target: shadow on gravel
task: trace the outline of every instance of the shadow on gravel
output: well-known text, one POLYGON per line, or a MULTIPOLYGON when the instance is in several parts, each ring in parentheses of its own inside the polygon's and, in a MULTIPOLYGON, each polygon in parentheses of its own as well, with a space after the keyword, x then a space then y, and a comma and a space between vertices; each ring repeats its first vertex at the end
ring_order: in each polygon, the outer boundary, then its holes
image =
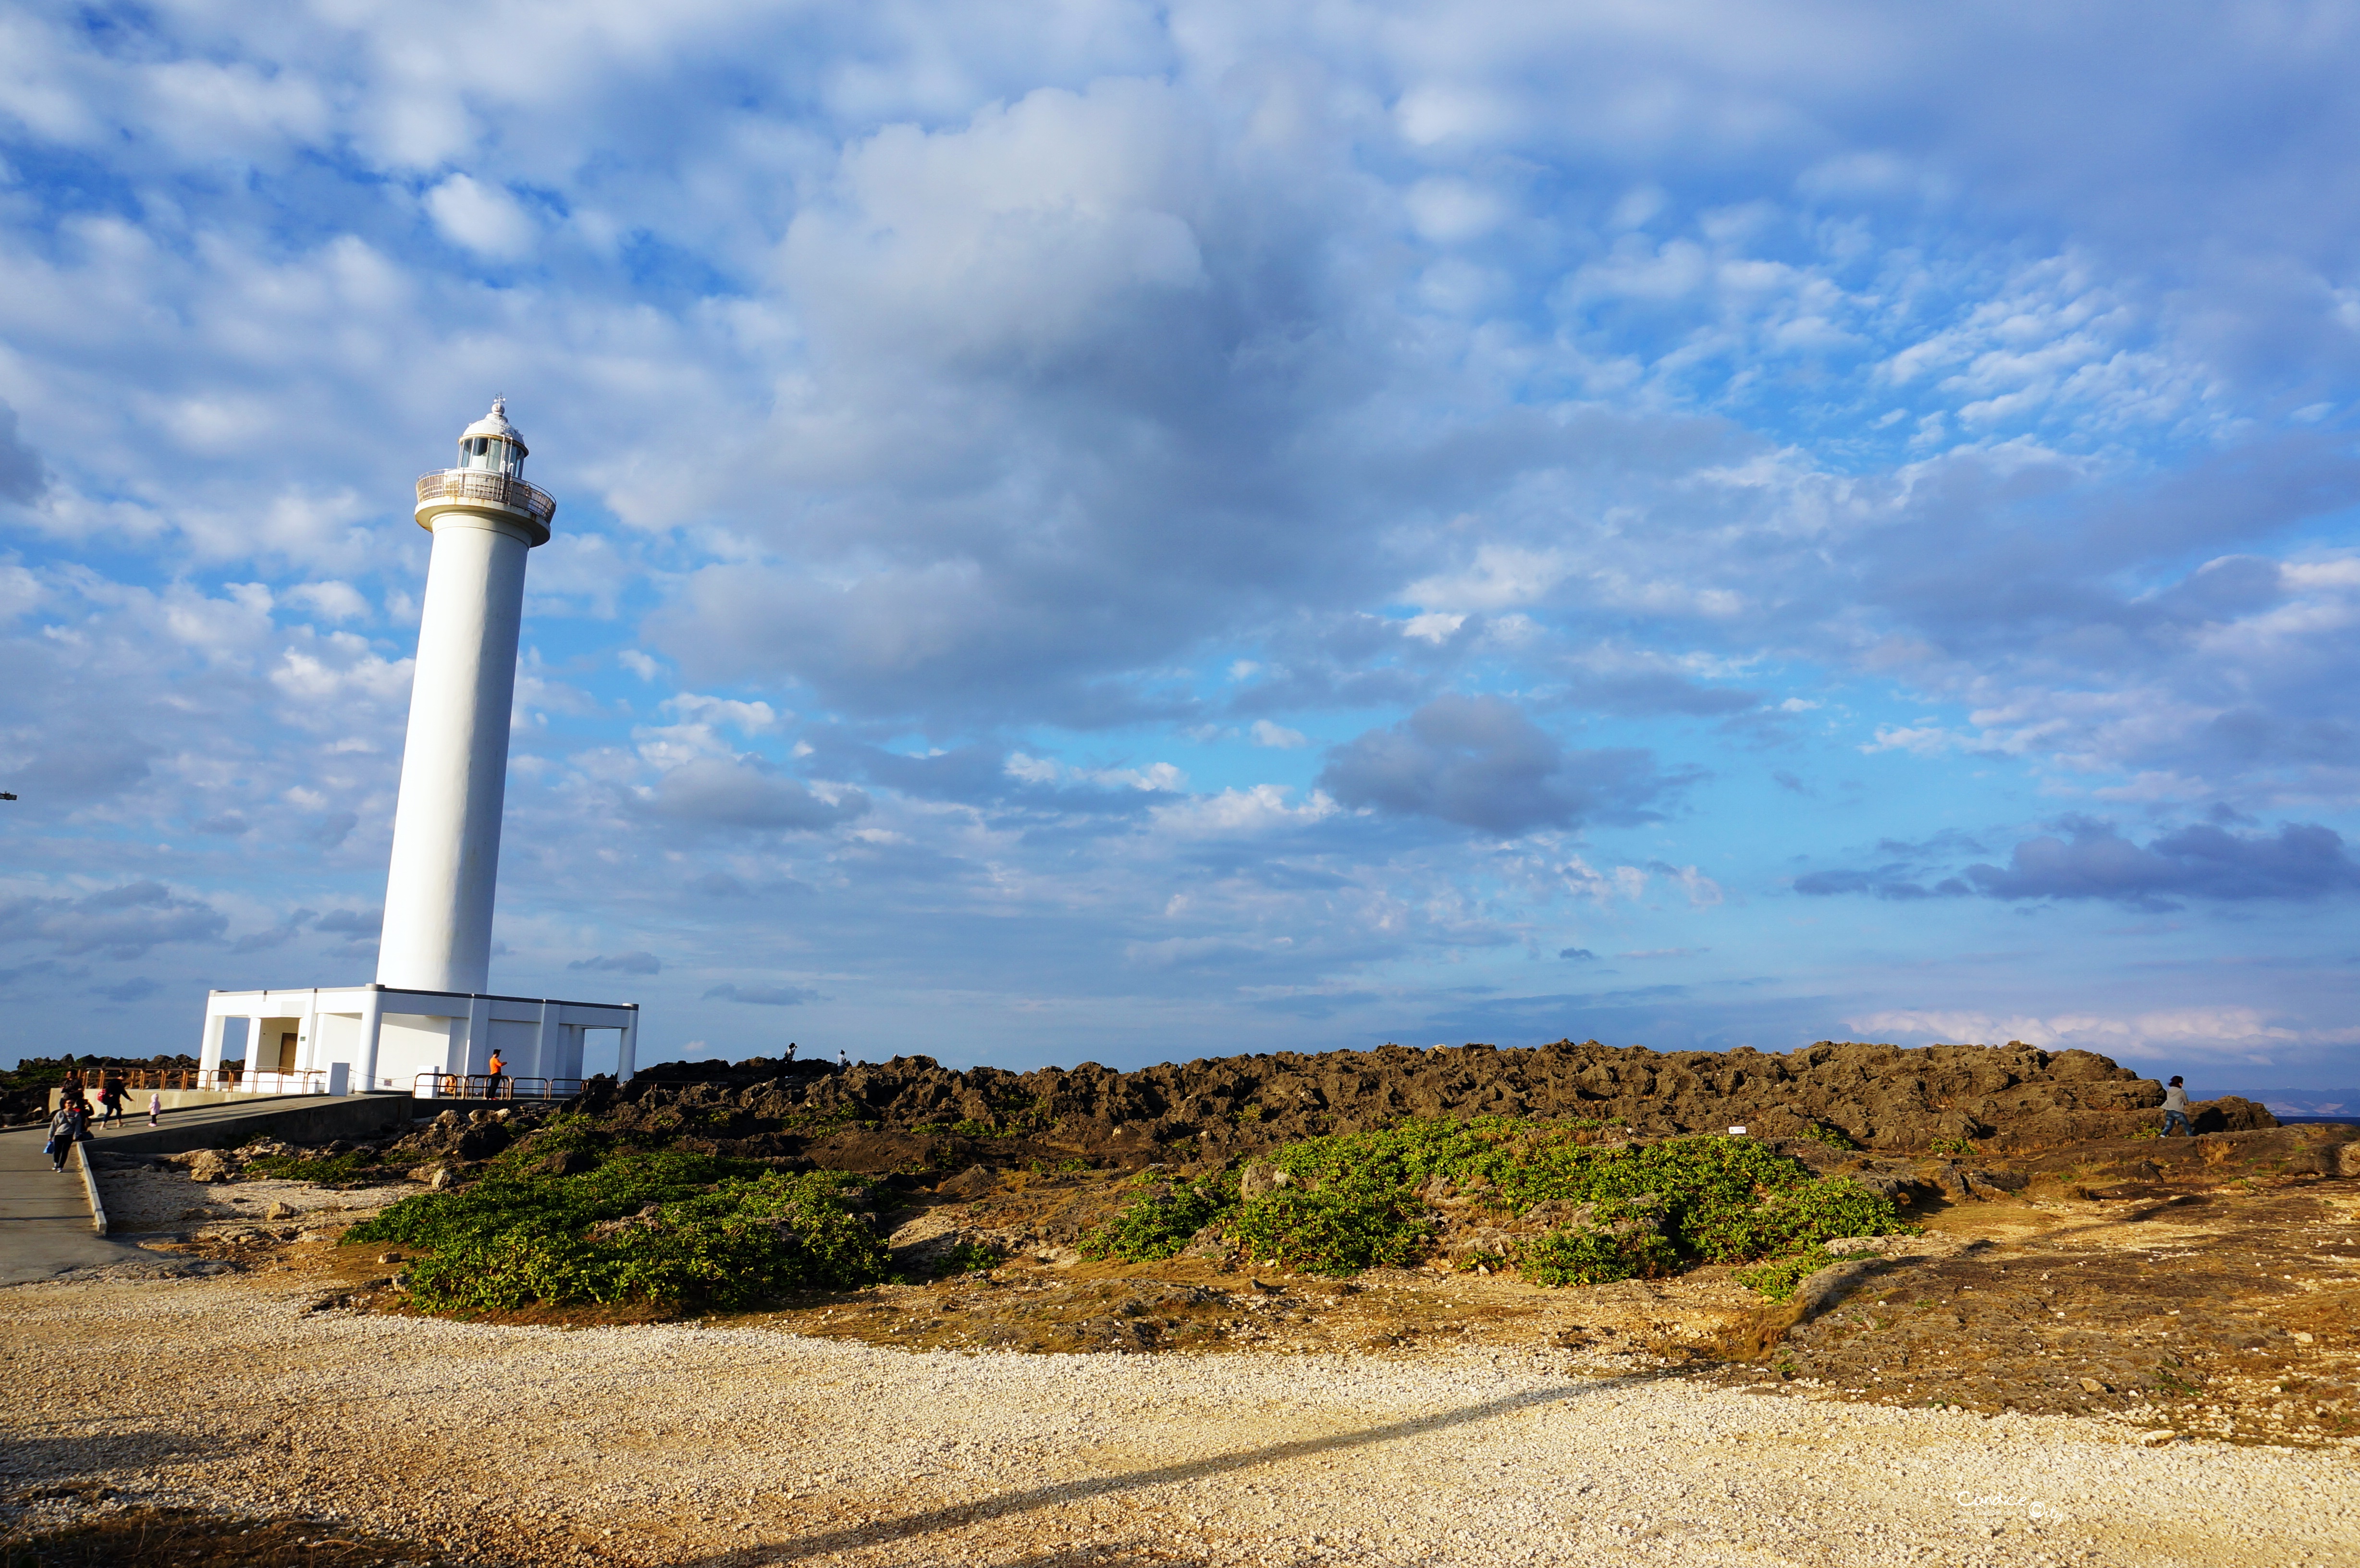
MULTIPOLYGON (((775 1543, 739 1548, 683 1563, 678 1568, 715 1568, 750 1562, 784 1563, 943 1530, 1175 1482, 1193 1480, 1258 1465, 1328 1454, 1428 1434, 1570 1399, 1587 1392, 1610 1390, 1633 1379, 1619 1378, 1537 1391, 1358 1432, 1300 1440, 1131 1472, 1054 1484, 775 1543)), ((1069 1552, 1055 1556, 1060 1563, 1072 1559, 1069 1552)))
POLYGON ((133 1508, 98 1515, 36 1534, 0 1541, 0 1568, 126 1568, 130 1565, 170 1563, 178 1568, 436 1568, 448 1561, 432 1550, 302 1519, 268 1519, 216 1515, 190 1508, 133 1508))
POLYGON ((82 1487, 81 1477, 94 1467, 113 1470, 152 1467, 198 1450, 200 1445, 171 1432, 110 1432, 98 1437, 83 1431, 72 1435, 40 1435, 40 1428, 69 1423, 32 1421, 14 1423, 5 1441, 6 1479, 13 1484, 5 1500, 12 1505, 50 1495, 57 1486, 82 1487))

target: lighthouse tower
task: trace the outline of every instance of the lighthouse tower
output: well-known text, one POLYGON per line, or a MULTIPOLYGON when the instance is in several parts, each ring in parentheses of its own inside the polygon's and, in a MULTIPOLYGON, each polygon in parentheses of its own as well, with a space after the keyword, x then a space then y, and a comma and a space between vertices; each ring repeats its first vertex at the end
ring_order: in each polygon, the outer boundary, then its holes
POLYGON ((457 466, 419 479, 415 519, 433 534, 394 830, 377 972, 378 984, 408 989, 475 993, 486 989, 512 704, 528 550, 549 540, 555 501, 519 476, 529 449, 497 398, 489 413, 460 435, 457 466))
POLYGON ((393 833, 376 983, 367 985, 210 993, 201 1061, 208 1093, 326 1094, 388 1090, 432 1098, 457 1094, 567 1094, 579 1088, 587 1031, 616 1031, 617 1076, 628 1079, 635 1065, 638 1007, 488 994, 488 967, 527 552, 550 539, 555 501, 520 477, 528 449, 500 401, 461 434, 456 465, 418 479, 414 518, 433 535, 393 833), (231 1026, 242 1027, 246 1058, 235 1069, 224 1065, 231 1026))

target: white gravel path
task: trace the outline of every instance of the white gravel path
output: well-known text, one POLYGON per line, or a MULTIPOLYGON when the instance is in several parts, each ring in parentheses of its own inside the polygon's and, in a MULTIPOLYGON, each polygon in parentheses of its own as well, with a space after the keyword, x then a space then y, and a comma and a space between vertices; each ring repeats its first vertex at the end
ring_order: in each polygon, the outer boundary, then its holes
POLYGON ((100 1478, 139 1500, 333 1517, 414 1540, 555 1563, 864 1564, 1491 1563, 2257 1565, 2360 1563, 2360 1454, 2185 1443, 2143 1449, 2122 1428, 2066 1418, 1957 1416, 1716 1391, 1670 1377, 1578 1372, 1562 1352, 1382 1360, 1317 1356, 1023 1356, 903 1353, 754 1328, 517 1329, 302 1311, 315 1296, 264 1279, 36 1284, 0 1292, 7 1491, 100 1478))

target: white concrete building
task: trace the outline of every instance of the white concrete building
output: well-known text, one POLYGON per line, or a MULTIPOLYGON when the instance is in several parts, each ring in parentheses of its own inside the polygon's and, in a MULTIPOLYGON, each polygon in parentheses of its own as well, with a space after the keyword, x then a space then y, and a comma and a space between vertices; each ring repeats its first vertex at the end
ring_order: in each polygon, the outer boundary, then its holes
POLYGON ((245 1019, 247 1045, 240 1088, 268 1092, 393 1089, 432 1094, 440 1083, 484 1076, 496 1050, 509 1078, 560 1082, 581 1079, 585 1029, 618 1029, 617 1075, 628 1079, 635 1064, 638 1006, 502 996, 486 992, 508 742, 528 550, 549 540, 555 501, 519 477, 528 449, 497 399, 489 414, 462 432, 457 466, 422 476, 417 484, 415 519, 433 535, 394 829, 377 982, 374 985, 210 994, 201 1063, 209 1075, 220 1067, 230 1019, 245 1019))
POLYGON ((637 1006, 398 988, 379 985, 209 994, 202 1064, 209 1074, 220 1066, 229 1023, 245 1019, 248 1050, 236 1088, 248 1093, 345 1093, 364 1089, 392 1090, 431 1097, 473 1077, 472 1093, 483 1094, 490 1056, 497 1050, 517 1092, 562 1091, 582 1080, 586 1030, 603 1028, 618 1031, 618 1077, 630 1077, 636 1053, 637 1006))

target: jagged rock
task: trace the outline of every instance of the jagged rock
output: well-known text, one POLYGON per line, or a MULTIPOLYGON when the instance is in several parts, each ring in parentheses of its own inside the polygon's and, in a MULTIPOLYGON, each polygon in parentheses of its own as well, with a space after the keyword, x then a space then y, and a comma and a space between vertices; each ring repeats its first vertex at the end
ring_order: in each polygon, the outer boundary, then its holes
POLYGON ((962 1172, 941 1182, 934 1190, 941 1194, 970 1202, 998 1189, 1000 1179, 997 1172, 979 1163, 970 1166, 962 1172))
POLYGON ((228 1183, 237 1180, 237 1170, 230 1159, 220 1150, 202 1149, 193 1152, 186 1158, 186 1166, 191 1181, 202 1183, 228 1183))
POLYGON ((1253 1162, 1245 1166, 1240 1174, 1240 1192, 1241 1198, 1251 1199, 1294 1185, 1294 1179, 1290 1173, 1262 1162, 1253 1162))
POLYGON ((470 1125, 457 1137, 452 1147, 462 1159, 473 1161, 485 1159, 506 1149, 514 1136, 506 1124, 486 1116, 484 1120, 470 1125))

